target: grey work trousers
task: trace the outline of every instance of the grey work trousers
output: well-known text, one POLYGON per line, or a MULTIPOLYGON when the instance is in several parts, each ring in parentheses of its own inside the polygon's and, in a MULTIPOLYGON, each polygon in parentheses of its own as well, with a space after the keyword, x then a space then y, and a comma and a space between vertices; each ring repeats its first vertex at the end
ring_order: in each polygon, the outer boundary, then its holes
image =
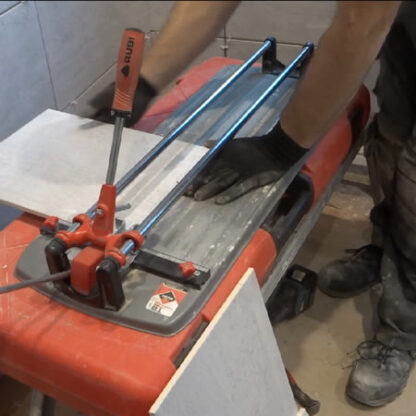
POLYGON ((416 132, 415 126, 416 74, 416 50, 404 27, 395 23, 379 55, 381 69, 375 90, 380 110, 367 131, 365 149, 375 204, 370 216, 374 226, 373 243, 384 249, 381 264, 381 275, 382 293, 378 308, 380 324, 376 334, 377 339, 385 344, 395 348, 416 351, 416 132))

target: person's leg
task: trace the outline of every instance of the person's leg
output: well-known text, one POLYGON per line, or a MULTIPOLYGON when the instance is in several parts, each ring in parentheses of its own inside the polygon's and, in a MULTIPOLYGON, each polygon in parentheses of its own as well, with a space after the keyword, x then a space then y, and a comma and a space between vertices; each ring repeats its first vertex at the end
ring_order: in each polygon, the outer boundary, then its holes
POLYGON ((377 281, 381 281, 382 293, 378 308, 380 323, 375 339, 360 344, 357 349, 361 358, 354 364, 347 387, 347 395, 357 401, 370 406, 378 406, 389 402, 399 395, 404 388, 413 363, 416 347, 416 272, 416 135, 412 134, 416 111, 416 49, 403 24, 395 23, 380 53, 380 73, 375 90, 381 110, 367 132, 366 153, 375 205, 370 217, 374 226, 372 244, 349 258, 333 262, 320 272, 320 287, 332 289, 332 293, 354 294, 354 289, 364 290, 377 281))
POLYGON ((371 244, 354 251, 354 255, 331 262, 320 271, 318 285, 323 292, 331 296, 340 297, 348 297, 362 292, 380 280, 380 266, 383 242, 386 229, 386 221, 390 216, 392 211, 393 191, 393 180, 399 156, 404 143, 410 136, 415 116, 416 90, 416 52, 412 41, 402 23, 395 23, 380 53, 380 72, 375 89, 380 110, 376 117, 367 130, 366 137, 365 150, 375 206, 371 213, 371 218, 374 228, 371 244))
MULTIPOLYGON (((361 357, 354 365, 347 387, 347 394, 353 399, 367 405, 374 406, 383 405, 395 399, 404 389, 414 360, 416 348, 416 170, 416 136, 411 132, 414 123, 416 90, 414 83, 416 68, 416 51, 409 38, 399 25, 393 32, 381 56, 381 71, 376 90, 380 104, 380 112, 377 118, 378 139, 367 147, 368 162, 372 172, 378 172, 378 179, 384 194, 383 209, 378 212, 373 212, 373 221, 381 225, 382 237, 380 241, 383 250, 380 268, 382 292, 378 308, 380 324, 374 340, 362 343, 357 349, 361 357)), ((381 236, 375 233, 376 240, 381 236)))
POLYGON ((383 259, 382 270, 383 293, 378 308, 381 324, 376 337, 385 344, 397 348, 416 351, 416 136, 407 142, 399 159, 395 180, 395 188, 392 217, 390 227, 391 242, 385 247, 386 259, 383 259))
POLYGON ((321 269, 319 273, 318 285, 321 291, 330 296, 344 298, 356 295, 366 290, 374 284, 380 281, 380 266, 384 236, 385 222, 389 215, 389 204, 390 198, 385 196, 390 194, 390 186, 395 168, 395 160, 393 155, 391 142, 380 135, 376 118, 367 129, 365 141, 365 151, 370 178, 372 193, 375 204, 370 216, 373 226, 373 233, 371 243, 360 248, 346 250, 351 254, 343 258, 332 261, 321 269))
POLYGON ((395 399, 404 390, 416 353, 416 216, 416 138, 409 141, 399 159, 394 182, 394 197, 390 220, 386 227, 389 232, 386 236, 383 246, 383 252, 380 271, 382 286, 382 293, 378 308, 380 323, 375 340, 361 344, 358 348, 361 357, 354 365, 347 387, 347 394, 356 401, 372 406, 378 406, 383 405, 395 399))

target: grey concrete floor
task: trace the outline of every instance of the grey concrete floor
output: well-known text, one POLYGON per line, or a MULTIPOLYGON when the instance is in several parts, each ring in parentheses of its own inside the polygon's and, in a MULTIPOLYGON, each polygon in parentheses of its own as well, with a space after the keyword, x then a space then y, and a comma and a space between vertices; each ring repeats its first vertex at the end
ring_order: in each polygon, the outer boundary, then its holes
MULTIPOLYGON (((377 317, 373 313, 377 299, 377 286, 366 293, 351 299, 331 299, 317 291, 314 305, 306 312, 292 320, 283 323, 275 327, 275 333, 287 368, 292 372, 300 386, 311 396, 320 400, 322 407, 319 416, 349 416, 353 415, 402 416, 413 416, 416 412, 416 375, 412 374, 406 390, 394 403, 378 409, 368 409, 350 402, 345 396, 345 385, 355 356, 353 352, 358 343, 373 335, 377 317)), ((326 207, 323 214, 296 258, 296 262, 317 271, 323 264, 344 254, 344 249, 358 247, 369 242, 371 231, 368 215, 372 205, 371 197, 360 186, 344 183, 339 186, 326 207)), ((30 399, 29 388, 4 376, 0 380, 0 416, 27 416, 30 399)), ((79 416, 80 414, 62 405, 58 405, 56 416, 79 416)))

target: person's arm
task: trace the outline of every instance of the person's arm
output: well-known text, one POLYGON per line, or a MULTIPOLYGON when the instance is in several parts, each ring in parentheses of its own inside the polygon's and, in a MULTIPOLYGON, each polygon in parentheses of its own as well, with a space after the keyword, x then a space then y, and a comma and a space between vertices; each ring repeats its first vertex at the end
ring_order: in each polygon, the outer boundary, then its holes
POLYGON ((142 76, 159 92, 180 73, 212 42, 241 1, 177 1, 174 6, 167 21, 155 42, 145 57, 141 71, 142 76))
POLYGON ((281 116, 281 126, 286 133, 302 147, 309 148, 326 133, 349 103, 376 57, 396 15, 401 2, 366 1, 338 2, 337 12, 331 25, 321 38, 319 45, 294 94, 281 116))

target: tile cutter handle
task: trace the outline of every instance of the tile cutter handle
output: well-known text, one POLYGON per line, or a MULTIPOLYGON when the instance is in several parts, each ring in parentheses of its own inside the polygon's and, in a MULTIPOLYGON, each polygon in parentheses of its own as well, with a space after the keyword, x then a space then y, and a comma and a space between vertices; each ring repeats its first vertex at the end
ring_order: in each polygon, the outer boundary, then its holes
POLYGON ((115 114, 115 126, 106 179, 106 184, 113 185, 115 179, 117 164, 121 141, 122 131, 124 124, 126 118, 131 116, 136 88, 137 88, 145 42, 145 36, 143 32, 137 29, 126 29, 123 34, 119 52, 116 73, 116 80, 114 97, 112 105, 112 113, 115 114))
MULTIPOLYGON (((124 31, 121 42, 119 52, 116 71, 116 78, 115 91, 112 106, 112 112, 115 116, 115 121, 113 137, 105 183, 109 187, 114 186, 122 135, 125 119, 131 116, 134 100, 135 92, 137 87, 142 61, 145 42, 145 34, 141 30, 129 28, 124 31)), ((87 211, 87 215, 92 219, 96 217, 97 202, 87 211)), ((74 232, 82 225, 78 222, 74 222, 68 229, 69 232, 74 232)), ((117 189, 114 189, 114 195, 118 194, 117 189)))

